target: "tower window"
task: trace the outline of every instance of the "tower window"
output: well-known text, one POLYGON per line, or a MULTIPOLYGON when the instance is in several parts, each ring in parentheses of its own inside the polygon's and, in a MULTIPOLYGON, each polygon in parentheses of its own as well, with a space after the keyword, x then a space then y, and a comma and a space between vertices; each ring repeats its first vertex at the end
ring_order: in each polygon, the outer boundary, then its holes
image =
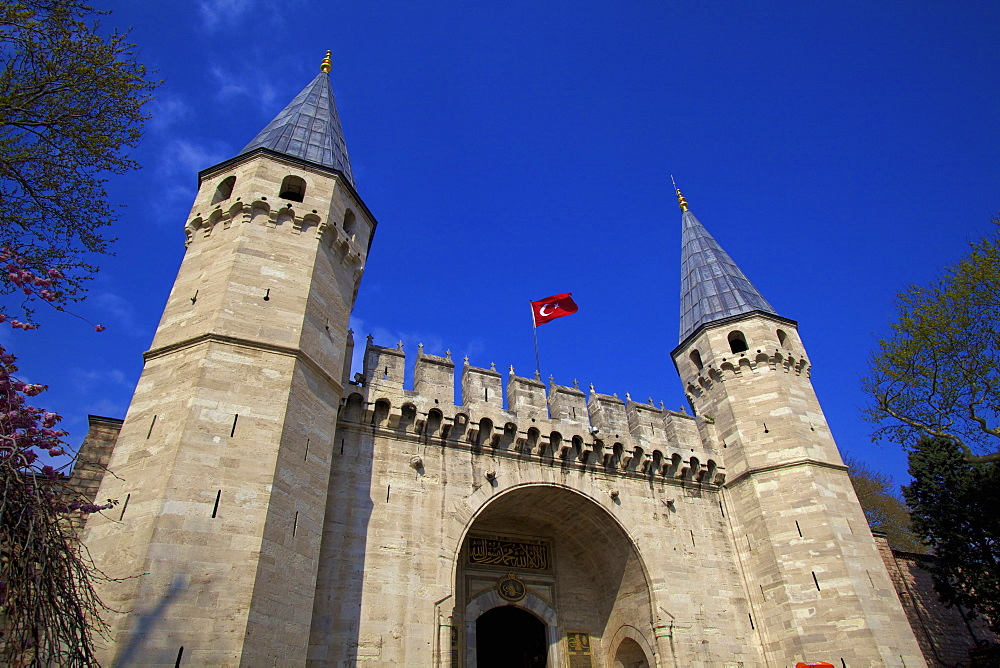
POLYGON ((215 204, 221 202, 230 198, 232 194, 236 181, 236 176, 232 175, 221 181, 217 187, 212 203, 215 204))
POLYGON ((703 369, 703 364, 701 356, 699 351, 696 349, 690 353, 690 358, 696 369, 699 371, 703 369))
POLYGON ((776 333, 777 333, 778 340, 781 347, 786 347, 788 338, 787 334, 782 329, 778 329, 776 333))
POLYGON ((748 350, 748 346, 744 334, 737 330, 732 332, 728 335, 728 339, 732 353, 740 353, 748 350))
POLYGON ((306 184, 304 180, 297 176, 289 175, 284 178, 281 185, 279 196, 284 199, 300 202, 303 201, 306 188, 306 184))
POLYGON ((357 228, 357 220, 354 212, 349 209, 345 211, 343 226, 345 232, 348 237, 356 234, 357 228))

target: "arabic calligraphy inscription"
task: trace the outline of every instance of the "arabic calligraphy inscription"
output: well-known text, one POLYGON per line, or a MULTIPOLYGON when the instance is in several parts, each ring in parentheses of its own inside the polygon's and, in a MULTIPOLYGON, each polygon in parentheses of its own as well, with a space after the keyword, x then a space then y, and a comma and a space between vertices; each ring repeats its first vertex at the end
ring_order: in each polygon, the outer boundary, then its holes
POLYGON ((545 545, 477 537, 470 537, 469 548, 469 556, 470 564, 532 570, 548 570, 548 550, 545 545))

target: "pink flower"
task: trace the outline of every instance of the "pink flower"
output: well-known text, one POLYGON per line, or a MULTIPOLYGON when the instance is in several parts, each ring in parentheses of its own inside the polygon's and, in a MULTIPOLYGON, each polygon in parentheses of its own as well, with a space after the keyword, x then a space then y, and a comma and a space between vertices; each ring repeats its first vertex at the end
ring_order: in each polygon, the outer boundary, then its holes
POLYGON ((95 331, 97 332, 101 332, 105 331, 106 328, 102 325, 95 325, 95 331))

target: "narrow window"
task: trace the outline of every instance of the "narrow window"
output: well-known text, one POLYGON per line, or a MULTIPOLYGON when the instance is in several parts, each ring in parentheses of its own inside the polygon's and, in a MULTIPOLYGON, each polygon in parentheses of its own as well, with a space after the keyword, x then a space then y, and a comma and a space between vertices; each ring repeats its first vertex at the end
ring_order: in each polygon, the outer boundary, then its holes
POLYGON ((221 489, 217 491, 217 494, 211 517, 216 519, 221 497, 221 489))
POLYGON ((748 350, 748 345, 742 332, 737 330, 732 332, 728 335, 728 340, 730 344, 731 352, 736 353, 744 352, 748 350))
POLYGON ((297 176, 290 175, 285 177, 281 185, 279 196, 284 199, 291 200, 297 202, 303 201, 306 188, 306 184, 304 180, 297 176))
POLYGON ((349 238, 357 234, 357 218, 353 211, 349 209, 345 212, 343 224, 343 228, 348 238, 349 238))
POLYGON ((226 178, 222 181, 218 185, 211 204, 215 204, 227 200, 231 197, 236 181, 236 176, 234 175, 226 178))
POLYGON ((703 369, 703 364, 701 356, 699 351, 696 349, 690 353, 690 358, 696 369, 699 371, 703 369))
POLYGON ((130 492, 126 497, 125 501, 122 507, 119 519, 120 522, 123 518, 129 502, 130 498, 130 492))
POLYGON ((781 347, 787 347, 787 342, 788 338, 786 333, 782 329, 778 329, 776 333, 777 333, 778 340, 781 347))

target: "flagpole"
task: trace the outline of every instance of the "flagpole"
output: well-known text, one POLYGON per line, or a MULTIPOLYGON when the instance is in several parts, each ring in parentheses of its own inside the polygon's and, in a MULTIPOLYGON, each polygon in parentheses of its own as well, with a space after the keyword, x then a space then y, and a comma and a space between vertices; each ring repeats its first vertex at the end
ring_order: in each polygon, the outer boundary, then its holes
POLYGON ((536 374, 540 377, 540 370, 539 353, 537 335, 537 326, 535 323, 535 311, 532 303, 529 299, 529 304, 532 314, 533 332, 536 362, 536 374))

